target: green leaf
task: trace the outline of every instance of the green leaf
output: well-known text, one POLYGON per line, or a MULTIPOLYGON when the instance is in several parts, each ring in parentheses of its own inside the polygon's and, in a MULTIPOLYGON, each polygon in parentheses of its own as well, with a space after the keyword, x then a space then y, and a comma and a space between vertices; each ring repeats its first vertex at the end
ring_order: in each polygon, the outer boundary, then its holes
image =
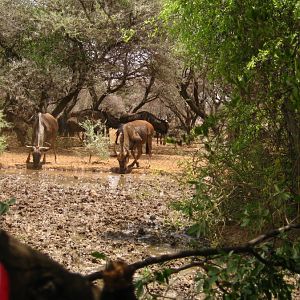
POLYGON ((90 254, 95 258, 103 260, 105 260, 107 256, 103 253, 101 253, 96 251, 90 254))
POLYGON ((10 206, 14 204, 15 204, 16 200, 15 198, 12 198, 8 200, 3 202, 0 202, 0 215, 2 215, 6 213, 9 209, 10 206))
POLYGON ((136 294, 138 297, 139 298, 143 295, 144 291, 144 280, 142 279, 135 281, 134 286, 135 286, 135 290, 136 294))

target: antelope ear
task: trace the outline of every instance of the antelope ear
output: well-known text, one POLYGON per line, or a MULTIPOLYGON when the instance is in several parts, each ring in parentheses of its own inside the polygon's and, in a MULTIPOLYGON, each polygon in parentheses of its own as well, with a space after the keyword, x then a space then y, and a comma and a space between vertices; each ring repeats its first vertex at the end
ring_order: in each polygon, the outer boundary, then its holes
POLYGON ((26 145, 26 148, 32 148, 33 150, 34 146, 26 145))

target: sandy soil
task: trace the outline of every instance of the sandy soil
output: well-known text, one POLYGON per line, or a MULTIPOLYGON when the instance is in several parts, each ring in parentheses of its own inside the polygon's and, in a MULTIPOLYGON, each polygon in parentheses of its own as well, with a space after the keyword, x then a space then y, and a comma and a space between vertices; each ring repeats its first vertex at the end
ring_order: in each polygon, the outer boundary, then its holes
MULTIPOLYGON (((65 171, 87 171, 108 173, 117 171, 118 163, 116 157, 110 157, 107 159, 100 159, 95 156, 92 156, 91 164, 89 161, 89 154, 81 147, 70 147, 66 148, 58 147, 57 154, 57 161, 55 164, 53 151, 51 149, 46 157, 47 161, 47 164, 43 165, 43 169, 47 169, 65 171)), ((153 144, 153 153, 151 161, 151 168, 147 170, 146 167, 148 164, 148 158, 144 153, 140 159, 140 168, 131 170, 133 174, 151 173, 153 174, 159 172, 177 173, 181 171, 180 163, 192 157, 193 153, 198 149, 194 147, 175 147, 172 145, 159 145, 153 144)), ((12 147, 0 156, 0 166, 5 169, 10 168, 15 168, 22 169, 26 168, 25 162, 29 151, 24 147, 12 147)))

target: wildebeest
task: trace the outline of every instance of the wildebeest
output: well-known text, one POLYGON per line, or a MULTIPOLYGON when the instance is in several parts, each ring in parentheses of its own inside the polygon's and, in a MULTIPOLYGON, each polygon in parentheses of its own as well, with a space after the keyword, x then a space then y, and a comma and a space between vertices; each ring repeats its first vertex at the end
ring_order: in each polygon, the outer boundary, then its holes
MULTIPOLYGON (((97 120, 106 125, 106 132, 108 132, 108 128, 118 128, 119 124, 118 119, 101 110, 85 109, 80 111, 72 112, 70 114, 61 116, 58 120, 59 122, 59 131, 62 135, 67 136, 72 136, 76 133, 81 140, 83 139, 80 135, 80 133, 85 133, 85 129, 79 124, 87 120, 89 120, 96 124, 97 120)), ((96 127, 95 130, 99 132, 99 127, 96 127)), ((104 129, 101 126, 100 130, 104 129)))
POLYGON ((124 124, 121 129, 120 138, 121 152, 117 153, 117 157, 119 164, 119 173, 123 174, 129 171, 135 164, 138 168, 139 166, 138 160, 142 153, 142 148, 143 144, 146 144, 146 152, 149 156, 149 166, 150 162, 152 147, 152 138, 154 133, 154 129, 152 125, 148 122, 144 120, 136 120, 131 122, 124 124), (127 165, 129 161, 129 149, 134 159, 134 161, 129 165, 127 165))
POLYGON ((46 155, 45 151, 50 150, 48 149, 53 148, 56 163, 56 159, 55 140, 57 135, 58 129, 58 123, 56 119, 51 114, 47 113, 38 113, 38 115, 34 122, 32 136, 32 145, 27 147, 31 149, 27 158, 26 163, 30 163, 30 156, 32 153, 33 159, 33 168, 38 168, 39 167, 42 154, 43 151, 44 153, 43 163, 46 163, 46 155), (44 146, 44 144, 48 144, 50 146, 44 146))
POLYGON ((132 114, 125 115, 119 118, 120 123, 127 123, 136 120, 143 120, 147 121, 152 124, 157 134, 157 145, 160 138, 160 144, 164 143, 163 142, 163 137, 168 133, 169 125, 168 121, 157 117, 153 114, 147 111, 141 111, 136 113, 132 114))
POLYGON ((69 119, 68 117, 66 124, 67 132, 69 136, 74 136, 75 133, 77 133, 78 137, 82 142, 84 138, 84 134, 82 135, 79 134, 85 132, 85 130, 80 124, 77 118, 78 117, 70 117, 69 119))

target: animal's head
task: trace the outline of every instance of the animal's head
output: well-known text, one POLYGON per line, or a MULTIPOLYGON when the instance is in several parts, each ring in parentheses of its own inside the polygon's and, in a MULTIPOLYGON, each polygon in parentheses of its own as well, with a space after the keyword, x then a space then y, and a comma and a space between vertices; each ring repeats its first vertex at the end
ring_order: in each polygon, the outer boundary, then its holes
POLYGON ((129 161, 129 155, 130 157, 129 151, 128 149, 124 149, 124 150, 118 153, 117 151, 117 157, 119 164, 119 170, 120 174, 125 174, 127 170, 127 166, 129 161))
POLYGON ((47 151, 51 148, 47 147, 31 146, 27 146, 25 147, 33 149, 31 150, 33 158, 33 168, 37 169, 39 168, 41 159, 42 153, 47 151))
POLYGON ((163 134, 167 134, 169 127, 169 123, 167 119, 162 119, 162 129, 163 133, 162 131, 163 134))

